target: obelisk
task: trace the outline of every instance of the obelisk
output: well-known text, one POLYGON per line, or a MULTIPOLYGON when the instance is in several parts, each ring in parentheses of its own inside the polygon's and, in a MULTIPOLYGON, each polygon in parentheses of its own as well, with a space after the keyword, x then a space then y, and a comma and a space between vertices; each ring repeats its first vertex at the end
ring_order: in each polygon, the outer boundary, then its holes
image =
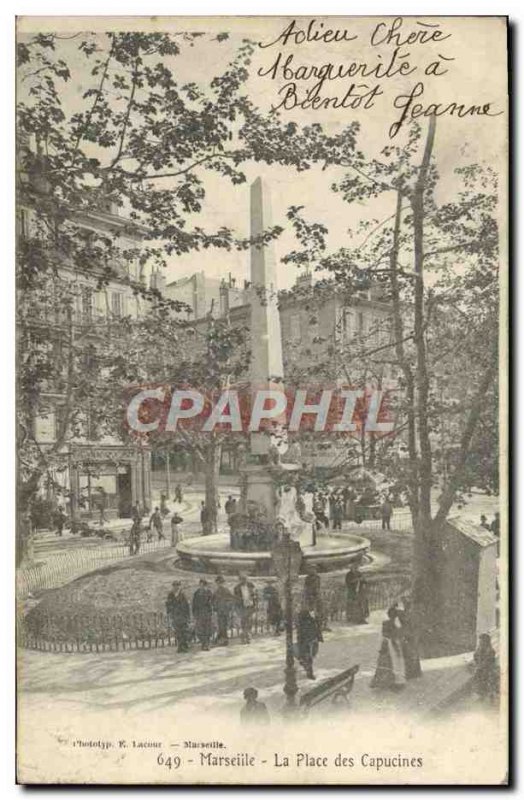
MULTIPOLYGON (((258 244, 252 243, 250 250, 250 294, 251 356, 249 373, 252 402, 259 390, 275 389, 283 393, 283 364, 280 319, 277 301, 276 270, 275 259, 272 242, 265 245, 259 242, 271 226, 270 201, 268 191, 259 176, 253 183, 250 190, 250 230, 252 239, 259 240, 258 244)), ((250 433, 249 455, 248 462, 242 471, 246 482, 246 500, 265 510, 268 520, 275 520, 277 502, 275 482, 269 470, 273 446, 278 448, 282 443, 282 435, 273 435, 268 432, 260 431, 250 433)))
MULTIPOLYGON (((251 347, 250 380, 252 393, 260 389, 275 389, 283 392, 283 363, 280 318, 277 300, 276 265, 273 243, 265 244, 251 244, 250 253, 251 347)), ((252 240, 260 239, 271 227, 270 195, 260 176, 251 184, 250 199, 250 227, 252 240)), ((272 444, 278 447, 282 442, 282 436, 272 436, 262 433, 252 433, 249 447, 253 456, 267 456, 272 444)))

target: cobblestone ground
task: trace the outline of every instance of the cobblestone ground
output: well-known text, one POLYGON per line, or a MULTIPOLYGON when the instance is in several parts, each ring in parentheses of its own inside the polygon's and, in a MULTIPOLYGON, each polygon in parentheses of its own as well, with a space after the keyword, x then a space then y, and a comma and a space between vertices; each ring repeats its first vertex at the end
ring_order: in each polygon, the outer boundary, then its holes
MULTIPOLYGON (((278 714, 283 702, 282 688, 285 653, 284 636, 255 639, 248 646, 232 642, 228 648, 216 648, 204 653, 196 647, 189 654, 178 654, 175 648, 167 648, 100 654, 60 654, 23 651, 20 670, 21 707, 33 716, 56 703, 67 714, 87 716, 96 715, 100 709, 148 716, 168 707, 191 715, 193 710, 205 708, 217 712, 236 715, 242 702, 242 690, 248 686, 255 686, 274 714, 278 714)), ((360 667, 351 700, 351 709, 355 711, 369 709, 385 711, 400 707, 416 714, 425 714, 438 705, 453 689, 463 685, 471 673, 467 666, 472 656, 463 656, 424 662, 424 677, 409 683, 402 694, 378 692, 369 686, 375 668, 383 612, 374 612, 367 626, 336 625, 325 637, 315 664, 316 681, 307 680, 301 667, 297 665, 299 692, 303 693, 319 682, 357 663, 360 667)))

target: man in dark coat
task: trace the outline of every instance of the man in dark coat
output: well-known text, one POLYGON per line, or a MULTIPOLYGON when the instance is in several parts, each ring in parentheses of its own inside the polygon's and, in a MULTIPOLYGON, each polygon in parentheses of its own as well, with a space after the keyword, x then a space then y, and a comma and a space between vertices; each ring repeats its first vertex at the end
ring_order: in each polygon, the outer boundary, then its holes
POLYGON ((349 623, 358 624, 366 624, 369 613, 369 607, 365 582, 359 572, 358 567, 354 566, 347 572, 345 580, 346 588, 346 619, 349 623))
POLYGON ((225 509, 226 514, 228 517, 235 513, 236 513, 236 499, 229 495, 224 507, 225 509))
POLYGON ((382 504, 381 509, 382 526, 382 530, 391 530, 391 519, 393 511, 393 507, 391 501, 387 497, 382 504))
POLYGON ((248 581, 245 575, 241 575, 239 582, 234 589, 234 593, 241 626, 241 644, 248 644, 250 641, 253 617, 256 607, 256 590, 254 584, 250 581, 248 581))
POLYGON ((304 581, 304 592, 303 594, 304 606, 315 611, 318 623, 323 630, 329 630, 324 612, 321 590, 321 580, 318 574, 316 567, 313 565, 308 567, 307 574, 304 581))
POLYGON ((489 634, 480 634, 479 643, 474 655, 474 660, 475 672, 473 682, 474 689, 480 698, 493 701, 496 697, 499 691, 499 669, 497 663, 496 653, 492 645, 489 634))
POLYGON ((137 555, 140 549, 141 537, 141 526, 140 517, 133 520, 132 527, 130 533, 130 555, 137 555))
POLYGON ((332 516, 333 518, 333 530, 341 530, 342 527, 343 511, 342 499, 338 496, 335 496, 333 502, 332 516))
POLYGON ((163 531, 163 520, 159 508, 155 506, 155 509, 150 519, 149 526, 151 530, 152 527, 156 531, 159 541, 165 539, 163 531))
POLYGON ((213 594, 205 579, 199 580, 199 588, 195 591, 192 601, 192 611, 195 624, 195 633, 201 645, 202 650, 209 650, 212 630, 213 594))
POLYGON ((307 677, 314 680, 315 676, 313 672, 313 660, 318 652, 319 642, 323 641, 321 628, 316 618, 315 611, 308 608, 304 608, 299 612, 297 624, 298 660, 305 669, 307 677))
POLYGON ((67 518, 62 506, 58 506, 54 516, 54 520, 57 531, 57 536, 63 536, 63 529, 67 518))
POLYGON ((135 521, 141 522, 143 515, 141 511, 140 506, 138 502, 136 502, 132 507, 132 519, 135 523, 135 521))
POLYGON ((188 640, 189 636, 190 610, 188 601, 182 589, 182 584, 178 581, 174 581, 172 585, 172 589, 169 593, 166 603, 166 609, 169 620, 174 630, 178 648, 178 652, 188 652, 189 648, 188 640))
POLYGON ((273 628, 275 635, 280 635, 282 628, 282 624, 283 612, 278 592, 274 582, 268 581, 263 591, 263 596, 267 603, 267 620, 269 625, 273 628))
POLYGON ((224 578, 219 575, 216 579, 216 588, 213 597, 213 606, 217 616, 217 633, 216 644, 220 646, 228 646, 228 630, 230 622, 231 612, 234 602, 234 597, 230 590, 224 584, 224 578))

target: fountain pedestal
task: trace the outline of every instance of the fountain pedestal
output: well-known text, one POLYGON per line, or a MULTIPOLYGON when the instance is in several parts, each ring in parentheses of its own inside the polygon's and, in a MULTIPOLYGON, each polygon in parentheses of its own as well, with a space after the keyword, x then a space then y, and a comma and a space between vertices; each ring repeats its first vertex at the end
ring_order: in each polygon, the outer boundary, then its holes
MULTIPOLYGON (((232 573, 245 572, 251 575, 272 574, 271 552, 275 543, 286 533, 300 545, 303 554, 302 565, 314 564, 320 571, 329 571, 361 560, 369 547, 369 541, 358 536, 320 537, 314 545, 312 519, 297 509, 297 493, 292 475, 299 470, 299 457, 288 449, 283 422, 263 408, 260 419, 271 420, 271 428, 253 430, 250 435, 249 454, 241 470, 242 496, 239 513, 229 516, 231 533, 201 537, 181 542, 176 548, 182 566, 199 571, 232 573), (289 464, 284 462, 286 450, 289 464)), ((275 259, 272 246, 256 244, 271 227, 271 213, 269 197, 259 177, 251 186, 251 233, 254 241, 250 251, 250 297, 251 341, 250 384, 254 396, 257 391, 283 391, 283 366, 280 318, 278 306, 275 259)))

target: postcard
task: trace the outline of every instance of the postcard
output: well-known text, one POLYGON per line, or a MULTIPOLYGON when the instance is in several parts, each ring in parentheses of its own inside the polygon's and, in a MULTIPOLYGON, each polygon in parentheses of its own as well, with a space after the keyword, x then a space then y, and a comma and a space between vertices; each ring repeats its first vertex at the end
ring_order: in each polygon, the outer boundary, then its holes
POLYGON ((17 23, 17 296, 17 781, 22 784, 319 785, 504 785, 508 783, 508 22, 505 17, 319 16, 313 17, 19 17, 17 23))

